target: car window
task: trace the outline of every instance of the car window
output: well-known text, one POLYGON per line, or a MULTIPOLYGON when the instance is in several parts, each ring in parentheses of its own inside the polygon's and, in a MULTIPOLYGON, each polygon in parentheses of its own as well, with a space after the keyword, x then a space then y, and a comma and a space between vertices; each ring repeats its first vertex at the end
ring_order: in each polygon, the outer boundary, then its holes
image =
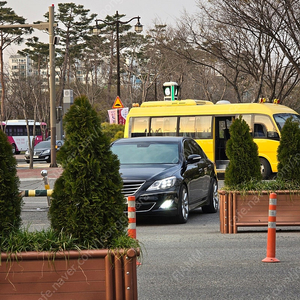
POLYGON ((199 145, 193 140, 185 140, 184 143, 184 153, 185 159, 187 159, 189 155, 196 154, 200 155, 202 158, 205 157, 206 157, 203 151, 199 145))
POLYGON ((163 164, 161 163, 175 164, 179 162, 179 158, 178 143, 162 143, 142 142, 137 143, 130 143, 120 144, 116 143, 112 145, 111 150, 112 148, 113 153, 117 155, 119 159, 121 164, 163 164))
POLYGON ((49 141, 44 141, 39 143, 35 146, 35 150, 36 149, 51 148, 51 142, 49 141))

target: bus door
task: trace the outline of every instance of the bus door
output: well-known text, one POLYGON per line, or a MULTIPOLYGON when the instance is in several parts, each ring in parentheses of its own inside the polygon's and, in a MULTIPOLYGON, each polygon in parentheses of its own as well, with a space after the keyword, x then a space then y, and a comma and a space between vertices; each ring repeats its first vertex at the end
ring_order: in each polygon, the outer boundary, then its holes
POLYGON ((217 117, 216 115, 215 120, 215 161, 217 169, 218 170, 225 170, 229 162, 225 151, 227 142, 230 137, 229 130, 229 128, 234 118, 230 116, 226 117, 222 116, 223 117, 217 117))

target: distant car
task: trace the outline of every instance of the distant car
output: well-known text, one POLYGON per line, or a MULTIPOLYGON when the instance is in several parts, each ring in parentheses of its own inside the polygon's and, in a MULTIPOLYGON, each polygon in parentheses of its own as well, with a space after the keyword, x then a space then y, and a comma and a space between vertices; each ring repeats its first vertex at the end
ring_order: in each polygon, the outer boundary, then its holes
POLYGON ((120 173, 123 180, 123 194, 127 197, 131 195, 136 196, 136 211, 137 215, 157 216, 162 215, 175 217, 177 223, 186 223, 189 215, 189 211, 201 206, 204 213, 217 213, 219 204, 217 176, 213 162, 209 160, 201 148, 193 139, 186 137, 165 137, 140 137, 120 139, 112 143, 111 148, 112 152, 118 156, 120 163, 120 173))
MULTIPOLYGON (((51 161, 51 141, 49 140, 47 141, 43 141, 37 144, 34 148, 33 157, 33 161, 45 161, 48 163, 52 162, 51 161)), ((62 140, 57 140, 56 143, 56 150, 58 151, 63 144, 65 142, 62 140)), ((29 163, 30 161, 30 154, 28 149, 25 153, 25 159, 26 163, 29 163)))

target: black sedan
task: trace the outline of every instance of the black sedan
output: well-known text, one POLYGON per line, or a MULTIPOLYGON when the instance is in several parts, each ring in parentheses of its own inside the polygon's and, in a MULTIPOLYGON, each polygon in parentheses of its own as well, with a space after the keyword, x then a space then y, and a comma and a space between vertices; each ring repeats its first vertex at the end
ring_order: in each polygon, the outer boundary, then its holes
MULTIPOLYGON (((48 163, 52 162, 51 161, 51 140, 46 140, 48 141, 42 141, 35 145, 33 152, 33 161, 45 161, 48 163)), ((57 140, 56 143, 56 150, 59 150, 62 145, 63 145, 64 141, 62 140, 57 140)), ((28 149, 25 153, 25 160, 28 164, 30 161, 30 154, 28 149)))
POLYGON ((136 197, 136 209, 137 215, 157 216, 162 215, 171 216, 175 217, 178 223, 186 223, 189 215, 189 211, 202 205, 202 211, 206 213, 213 213, 217 212, 219 203, 218 196, 218 186, 217 177, 214 164, 207 157, 199 145, 193 139, 186 137, 137 137, 117 140, 111 146, 112 152, 117 155, 120 161, 120 171, 123 181, 123 194, 126 196, 132 195, 136 197))

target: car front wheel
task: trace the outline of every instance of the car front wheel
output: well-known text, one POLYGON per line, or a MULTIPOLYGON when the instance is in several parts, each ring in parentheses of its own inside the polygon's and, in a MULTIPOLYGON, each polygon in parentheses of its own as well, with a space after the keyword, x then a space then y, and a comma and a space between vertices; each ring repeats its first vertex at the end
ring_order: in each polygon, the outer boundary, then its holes
POLYGON ((175 220, 179 223, 186 223, 188 219, 189 213, 189 203, 188 192, 186 186, 182 185, 184 186, 181 186, 180 191, 178 205, 178 211, 177 220, 175 220))
POLYGON ((212 179, 210 184, 207 201, 208 205, 206 205, 202 207, 202 211, 205 213, 216 213, 218 210, 219 205, 218 188, 217 180, 216 179, 212 179))

